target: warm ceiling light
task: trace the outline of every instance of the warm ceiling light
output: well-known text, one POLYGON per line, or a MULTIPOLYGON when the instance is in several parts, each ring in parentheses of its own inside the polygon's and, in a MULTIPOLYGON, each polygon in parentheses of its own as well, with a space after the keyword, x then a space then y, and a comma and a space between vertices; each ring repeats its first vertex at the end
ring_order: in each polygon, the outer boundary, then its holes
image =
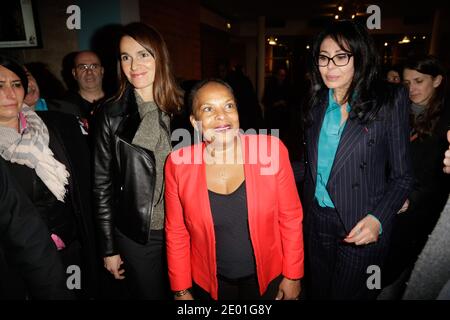
POLYGON ((337 21, 339 19, 339 15, 335 15, 334 17, 337 21))
POLYGON ((386 43, 385 41, 384 46, 387 47, 388 45, 387 41, 386 43))
POLYGON ((425 40, 426 38, 426 36, 424 36, 421 38, 425 40))
POLYGON ((306 49, 309 50, 310 48, 309 44, 308 46, 307 44, 306 49))
POLYGON ((351 17, 353 20, 355 18, 355 14, 354 13, 351 17))
POLYGON ((338 9, 338 11, 343 11, 343 6, 339 6, 338 9))
POLYGON ((229 23, 226 24, 227 29, 231 29, 231 24, 229 23))
POLYGON ((400 41, 397 43, 401 44, 410 43, 410 39, 406 36, 404 36, 404 38, 400 41))
POLYGON ((269 45, 277 45, 277 39, 273 37, 269 37, 268 41, 269 45))

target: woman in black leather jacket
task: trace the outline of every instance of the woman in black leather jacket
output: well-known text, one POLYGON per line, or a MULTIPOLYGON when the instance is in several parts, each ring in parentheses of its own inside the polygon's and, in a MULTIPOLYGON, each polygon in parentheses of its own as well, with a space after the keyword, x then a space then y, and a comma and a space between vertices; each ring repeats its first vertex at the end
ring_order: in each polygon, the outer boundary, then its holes
POLYGON ((95 161, 94 186, 94 200, 96 208, 96 219, 100 234, 100 249, 103 256, 105 268, 117 279, 126 279, 127 286, 132 297, 142 299, 163 299, 169 297, 164 238, 164 183, 163 176, 165 159, 171 150, 170 131, 170 115, 180 108, 182 101, 181 92, 176 85, 171 71, 168 51, 164 41, 157 31, 143 23, 133 23, 124 27, 123 33, 120 39, 120 88, 115 98, 104 106, 98 116, 95 137, 94 157, 95 161))

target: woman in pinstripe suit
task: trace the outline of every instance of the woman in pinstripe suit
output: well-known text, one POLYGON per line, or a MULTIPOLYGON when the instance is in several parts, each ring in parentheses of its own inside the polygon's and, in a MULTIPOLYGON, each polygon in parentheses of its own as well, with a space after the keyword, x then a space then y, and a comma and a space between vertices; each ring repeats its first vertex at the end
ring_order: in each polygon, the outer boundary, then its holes
POLYGON ((379 60, 372 41, 365 28, 352 21, 340 21, 334 23, 316 37, 312 53, 311 73, 313 82, 310 109, 306 114, 306 172, 304 194, 307 249, 310 271, 310 283, 309 294, 315 299, 373 299, 378 293, 383 262, 388 246, 393 218, 404 202, 411 188, 412 180, 409 152, 408 99, 406 91, 394 85, 389 85, 382 81, 378 71, 379 60))

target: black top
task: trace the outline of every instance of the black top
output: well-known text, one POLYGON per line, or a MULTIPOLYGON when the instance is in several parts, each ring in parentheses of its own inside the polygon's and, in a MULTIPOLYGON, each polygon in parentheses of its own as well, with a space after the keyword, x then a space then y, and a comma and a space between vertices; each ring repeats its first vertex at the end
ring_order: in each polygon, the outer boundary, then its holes
POLYGON ((248 218, 247 199, 245 185, 245 180, 238 189, 232 193, 227 195, 219 194, 209 190, 209 197, 215 232, 216 246, 217 273, 220 275, 230 279, 236 279, 255 274, 256 270, 252 245, 250 238, 248 223, 248 218))

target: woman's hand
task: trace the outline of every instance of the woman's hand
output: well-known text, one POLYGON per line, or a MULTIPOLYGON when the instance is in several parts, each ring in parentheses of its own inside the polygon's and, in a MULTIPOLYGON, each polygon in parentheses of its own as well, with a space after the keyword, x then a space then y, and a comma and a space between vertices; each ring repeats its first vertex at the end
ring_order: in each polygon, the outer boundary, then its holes
POLYGON ((188 289, 187 293, 181 296, 175 296, 174 299, 177 300, 194 300, 193 296, 192 295, 188 289))
POLYGON ((356 245, 366 245, 377 241, 378 239, 380 228, 381 226, 379 221, 371 215, 367 215, 367 216, 357 223, 357 225, 352 229, 348 235, 344 240, 345 242, 349 243, 353 243, 356 245))
MULTIPOLYGON (((444 165, 445 165, 444 169, 443 169, 445 173, 450 174, 450 146, 449 144, 449 148, 446 151, 444 155, 445 157, 443 161, 444 165)), ((450 130, 448 130, 447 133, 447 139, 450 144, 450 131, 450 130)))
POLYGON ((409 207, 409 199, 406 199, 406 200, 403 206, 402 207, 397 213, 398 214, 405 212, 409 207))
POLYGON ((276 298, 274 299, 279 300, 298 300, 301 292, 301 285, 300 280, 292 280, 285 277, 284 276, 279 286, 278 292, 276 298))
POLYGON ((120 256, 121 255, 113 255, 115 256, 104 257, 104 267, 113 275, 115 279, 123 280, 126 277, 122 274, 126 271, 123 269, 121 269, 121 264, 122 266, 123 262, 120 256))

